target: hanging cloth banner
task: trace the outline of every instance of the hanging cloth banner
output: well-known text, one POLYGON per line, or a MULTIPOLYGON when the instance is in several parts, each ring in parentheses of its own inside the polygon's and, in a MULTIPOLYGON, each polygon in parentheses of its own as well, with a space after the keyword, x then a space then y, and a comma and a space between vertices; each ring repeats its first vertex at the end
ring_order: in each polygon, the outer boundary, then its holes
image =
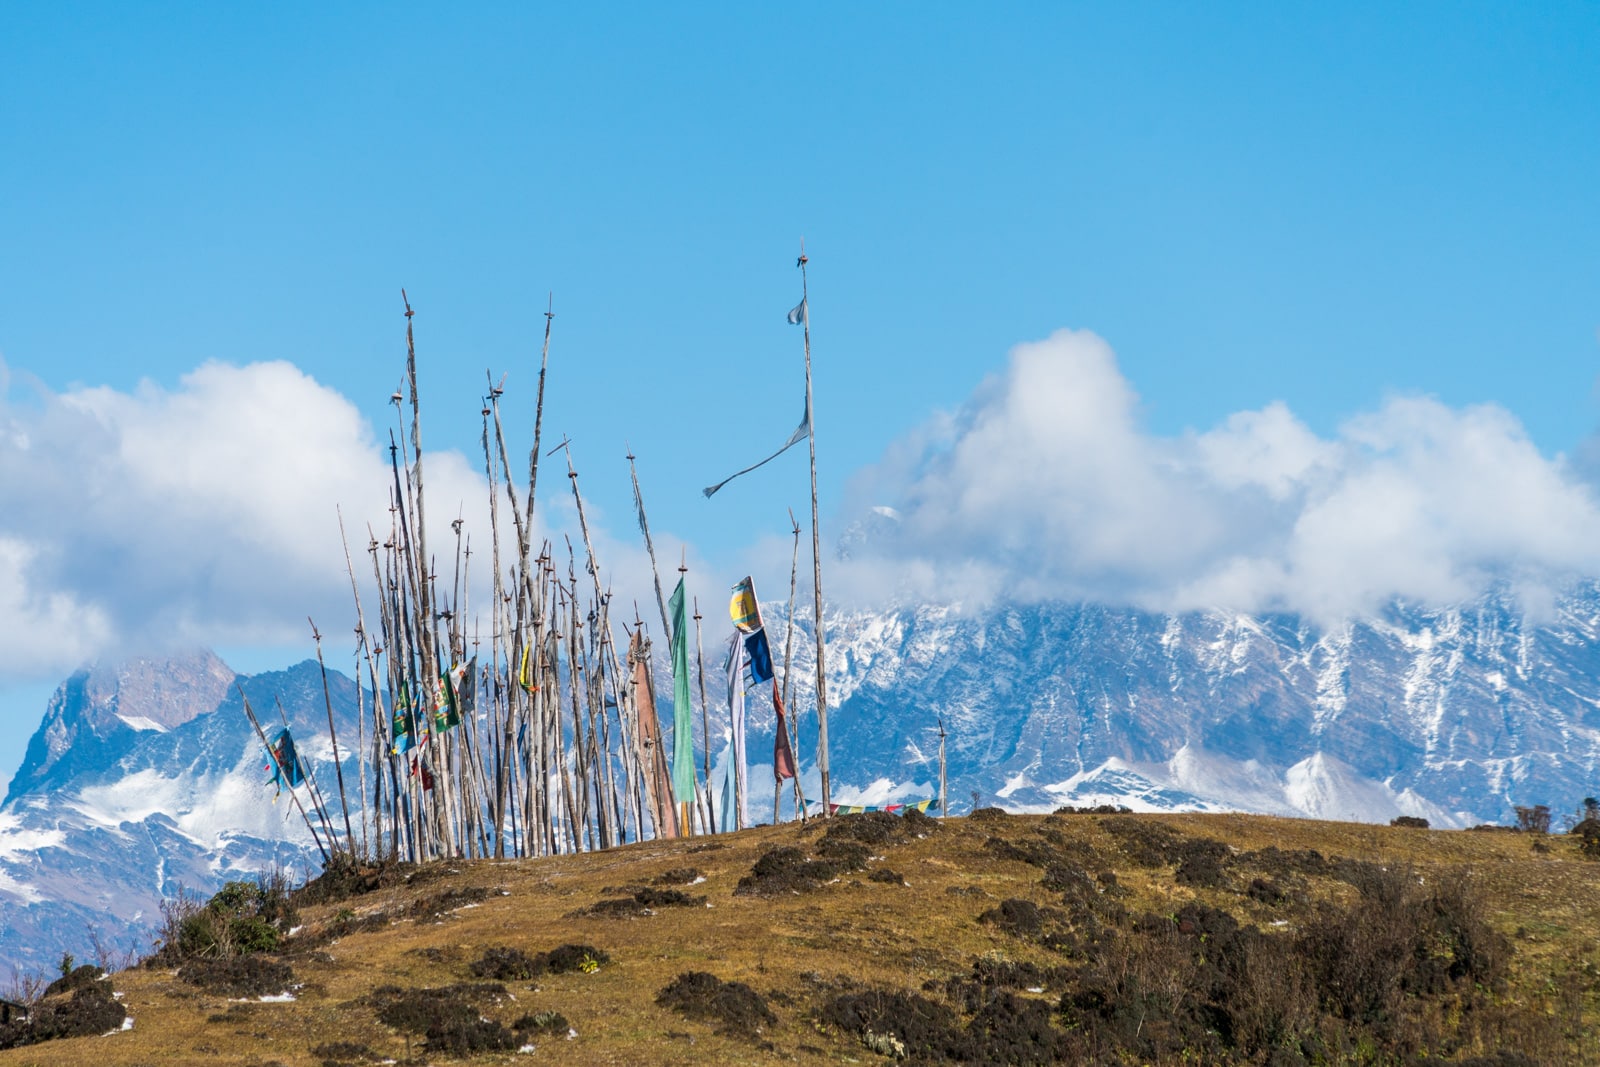
POLYGON ((459 716, 470 720, 476 715, 476 704, 478 684, 477 656, 475 654, 461 671, 461 677, 456 686, 459 716))
POLYGON ((670 796, 671 781, 661 740, 648 659, 641 632, 636 629, 631 636, 628 657, 633 669, 634 700, 638 738, 647 766, 644 772, 650 776, 649 796, 652 802, 652 813, 656 838, 674 838, 679 836, 677 809, 670 796))
POLYGON ((748 825, 746 806, 746 792, 744 788, 746 759, 745 688, 743 682, 743 663, 745 647, 741 634, 736 632, 730 640, 727 667, 727 678, 732 738, 732 759, 730 770, 734 777, 737 806, 737 827, 748 825))
POLYGON ((286 786, 292 789, 303 783, 304 779, 303 771, 289 730, 286 726, 277 736, 269 748, 270 762, 264 769, 271 771, 273 776, 266 782, 276 787, 275 797, 281 793, 282 789, 286 786))
POLYGON ((525 645, 522 653, 518 678, 519 685, 526 692, 534 692, 538 687, 533 683, 531 653, 531 645, 525 645))
MULTIPOLYGON (((870 805, 854 805, 832 804, 827 805, 830 814, 853 814, 880 811, 898 815, 910 809, 925 813, 936 801, 931 798, 917 802, 876 806, 870 805)), ((819 802, 813 806, 813 814, 820 813, 822 806, 819 802)))
POLYGON ((772 698, 776 714, 776 732, 774 754, 774 773, 777 782, 796 777, 796 771, 793 754, 786 724, 786 713, 775 678, 772 682, 772 698))
POLYGON ((801 441, 806 440, 811 434, 811 415, 810 398, 808 394, 806 401, 803 417, 799 425, 786 443, 775 452, 764 459, 731 475, 720 482, 703 490, 705 496, 709 498, 729 482, 770 462, 801 441))
POLYGON ((733 751, 732 730, 726 732, 727 743, 720 761, 724 769, 721 796, 716 812, 718 823, 717 829, 719 833, 731 833, 738 829, 735 813, 737 802, 737 793, 733 751))
POLYGON ((747 670, 750 687, 763 683, 775 681, 771 655, 764 627, 745 637, 744 642, 747 659, 747 670))
POLYGON ((761 629, 763 625, 760 614, 759 605, 753 590, 753 579, 747 576, 732 588, 729 610, 732 621, 741 633, 749 634, 761 629))
POLYGON ((418 743, 416 723, 411 704, 408 683, 402 678, 399 691, 394 700, 391 724, 392 730, 392 740, 391 751, 395 754, 404 754, 418 743))
POLYGON ((696 801, 696 780, 694 761, 693 734, 689 663, 687 644, 687 617, 684 579, 681 578, 669 602, 672 631, 668 638, 674 685, 674 726, 672 776, 674 798, 681 804, 696 801))
POLYGON ((440 676, 440 698, 434 710, 434 729, 439 734, 443 734, 459 725, 461 720, 459 707, 458 686, 466 671, 465 665, 455 665, 440 676))

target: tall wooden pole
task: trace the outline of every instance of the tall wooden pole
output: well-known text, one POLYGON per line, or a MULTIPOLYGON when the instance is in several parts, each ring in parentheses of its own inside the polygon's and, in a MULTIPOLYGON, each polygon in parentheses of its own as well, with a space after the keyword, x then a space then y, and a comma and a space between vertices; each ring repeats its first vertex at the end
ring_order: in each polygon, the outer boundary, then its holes
POLYGON ((806 411, 809 424, 808 445, 809 450, 814 578, 814 620, 816 644, 816 702, 818 718, 818 748, 817 759, 821 783, 822 815, 827 818, 831 810, 831 800, 827 719, 825 652, 821 574, 815 439, 816 424, 813 397, 811 354, 809 332, 809 307, 806 268, 808 261, 802 240, 797 265, 802 273, 802 322, 804 334, 806 385, 806 411))

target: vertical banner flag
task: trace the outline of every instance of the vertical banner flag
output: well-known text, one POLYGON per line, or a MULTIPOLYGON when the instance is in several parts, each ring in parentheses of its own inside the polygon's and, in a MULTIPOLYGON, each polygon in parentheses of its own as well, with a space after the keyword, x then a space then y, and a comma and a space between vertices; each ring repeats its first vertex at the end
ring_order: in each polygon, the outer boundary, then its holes
POLYGON ((630 640, 628 660, 632 670, 638 740, 645 753, 649 766, 646 771, 650 778, 649 796, 653 807, 652 813, 656 838, 674 838, 679 836, 677 807, 667 795, 671 779, 660 740, 659 727, 651 682, 649 657, 645 650, 641 629, 635 629, 630 640))
POLYGON ((392 753, 403 754, 410 750, 417 742, 414 716, 411 706, 408 683, 402 678, 398 694, 394 697, 392 719, 392 753))
POLYGON ((777 682, 774 678, 772 682, 772 697, 776 715, 776 733, 774 755, 774 767, 775 779, 779 782, 796 776, 794 759, 787 728, 785 709, 781 698, 777 682))
POLYGON ((538 687, 533 684, 532 674, 531 645, 525 645, 522 653, 518 678, 519 685, 526 692, 532 692, 538 687))
POLYGON ((674 685, 674 741, 672 767, 673 796, 680 804, 696 800, 696 776, 694 762, 689 664, 687 648, 687 625, 684 578, 680 579, 668 603, 672 630, 668 637, 674 685))
POLYGON ((473 718, 476 714, 476 705, 478 682, 477 656, 475 654, 461 671, 461 677, 456 684, 456 693, 460 717, 467 719, 473 718))
POLYGON ((788 324, 793 325, 801 325, 806 324, 808 317, 808 312, 807 301, 804 297, 801 302, 788 312, 787 319, 788 324))
POLYGON ((275 796, 281 793, 284 785, 292 789, 302 784, 304 780, 303 773, 289 729, 285 727, 277 736, 269 748, 270 763, 267 769, 273 773, 268 782, 276 787, 275 796))
POLYGON ((726 734, 726 746, 722 757, 723 781, 720 800, 716 812, 718 822, 717 831, 721 833, 735 832, 738 828, 735 815, 737 800, 736 780, 734 764, 732 733, 730 729, 726 734))
POLYGON ((730 770, 736 784, 738 817, 736 826, 747 826, 745 790, 741 787, 745 777, 744 771, 746 764, 745 731, 745 689, 743 681, 745 648, 741 633, 735 633, 730 641, 727 671, 728 694, 732 735, 732 758, 730 770))
POLYGON ((455 665, 440 676, 440 697, 434 712, 434 727, 437 734, 444 734, 460 724, 458 686, 466 671, 465 665, 455 665))

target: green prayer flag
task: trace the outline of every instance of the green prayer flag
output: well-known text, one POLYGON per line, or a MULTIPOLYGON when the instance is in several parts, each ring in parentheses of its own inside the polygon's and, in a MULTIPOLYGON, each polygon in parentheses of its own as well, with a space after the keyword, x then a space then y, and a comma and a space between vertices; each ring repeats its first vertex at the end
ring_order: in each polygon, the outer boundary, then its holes
POLYGON ((687 629, 684 581, 681 577, 668 605, 672 623, 669 641, 674 687, 674 728, 672 774, 674 798, 680 803, 693 802, 696 796, 696 772, 694 764, 687 629))

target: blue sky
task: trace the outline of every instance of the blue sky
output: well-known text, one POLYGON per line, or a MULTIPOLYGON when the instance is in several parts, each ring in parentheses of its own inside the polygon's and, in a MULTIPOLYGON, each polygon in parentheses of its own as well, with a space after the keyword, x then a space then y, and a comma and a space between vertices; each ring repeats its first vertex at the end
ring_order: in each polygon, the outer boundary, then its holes
MULTIPOLYGON (((547 430, 571 436, 585 491, 620 552, 632 537, 624 449, 637 453, 654 529, 692 552, 709 599, 747 569, 775 582, 787 568, 786 512, 808 505, 802 449, 705 501, 698 490, 780 444, 801 414, 800 337, 782 318, 800 296, 794 257, 804 236, 810 271, 824 533, 837 533, 867 504, 975 498, 946 461, 1035 385, 1075 389, 1012 351, 1067 328, 1104 338, 1109 356, 1078 334, 1040 352, 1103 383, 1076 439, 1025 437, 991 455, 996 466, 1094 464, 1121 439, 1164 499, 1223 477, 1194 458, 1235 444, 1290 480, 1251 490, 1287 532, 1348 498, 1307 476, 1386 456, 1420 487, 1418 529, 1481 527, 1480 512, 1426 487, 1476 484, 1474 443, 1489 438, 1509 485, 1552 484, 1528 509, 1536 527, 1562 515, 1587 532, 1592 500, 1568 461, 1594 431, 1600 311, 1600 7, 1556 4, 879 5, 491 6, 464 14, 429 5, 13 5, 0 12, 0 423, 14 443, 0 455, 10 514, 0 529, 0 603, 25 605, 41 647, 0 661, 0 713, 28 730, 72 658, 172 635, 213 640, 248 668, 301 658, 287 624, 333 603, 315 579, 195 502, 231 470, 249 509, 253 450, 306 447, 305 396, 356 422, 322 454, 386 435, 403 358, 402 285, 415 303, 429 446, 475 459, 484 373, 507 374, 507 404, 529 405, 547 294, 556 307, 547 430), (221 576, 166 611, 161 554, 280 576, 267 594, 221 576), (162 489, 98 498, 96 446, 163 467, 162 489), (205 392, 189 377, 210 360, 235 368, 285 359, 305 377, 214 376, 205 392), (178 439, 140 451, 127 447, 131 426, 162 426, 178 439), (217 469, 196 473, 171 459, 185 440, 217 469), (220 589, 244 623, 209 630, 220 589), (1403 429, 1439 426, 1413 463, 1403 429), (236 424, 261 417, 260 435, 225 445, 236 424), (1088 417, 1113 407, 1125 417, 1111 430, 1088 417), (162 541, 136 544, 155 511, 162 541), (254 389, 280 390, 251 414, 254 389)), ((1090 575, 1074 570, 1095 548, 1075 541, 1048 591, 1189 607, 1205 597, 1329 612, 1294 545, 1233 569, 1245 550, 1218 519, 1215 545, 1118 584, 1133 564, 1107 556, 1090 575)), ((1494 565, 1592 572, 1586 552, 1513 528, 1487 543, 1450 535, 1441 550, 1467 560, 1421 591, 1451 593, 1494 565)), ((1019 526, 1053 543, 1108 513, 1161 526, 1238 507, 1145 510, 1067 479, 1015 490, 1074 498, 1075 507, 1019 526)), ((907 521, 933 575, 986 556, 979 525, 1034 505, 1002 491, 957 525, 907 521)), ((337 554, 337 532, 306 508, 305 540, 337 554)), ((1349 566, 1394 554, 1382 543, 1365 544, 1349 566)))

